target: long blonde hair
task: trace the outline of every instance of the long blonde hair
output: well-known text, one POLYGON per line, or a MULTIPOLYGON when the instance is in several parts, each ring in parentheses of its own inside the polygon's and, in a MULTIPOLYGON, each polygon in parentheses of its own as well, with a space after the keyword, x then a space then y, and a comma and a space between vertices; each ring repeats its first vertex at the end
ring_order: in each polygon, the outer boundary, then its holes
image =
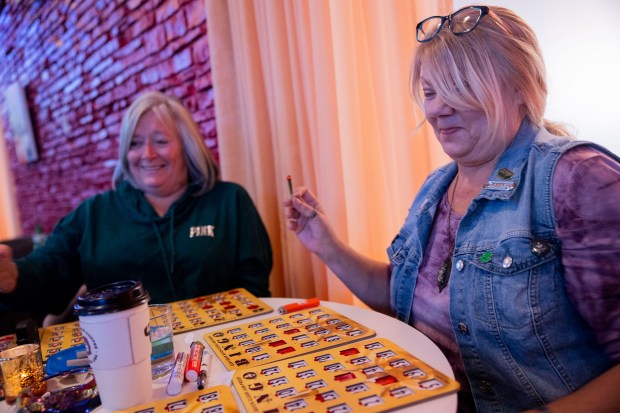
POLYGON ((208 191, 213 187, 219 178, 219 171, 212 153, 205 144, 197 126, 190 113, 181 102, 177 99, 157 91, 150 91, 142 94, 130 105, 123 117, 121 124, 118 161, 112 179, 113 188, 125 180, 135 187, 137 186, 129 168, 127 156, 132 139, 139 119, 147 112, 152 111, 155 115, 169 131, 181 137, 183 151, 188 168, 189 178, 189 184, 198 188, 193 194, 198 195, 208 191))
POLYGON ((421 83, 421 72, 424 67, 425 77, 429 78, 435 92, 451 106, 455 108, 480 110, 485 112, 489 126, 487 134, 489 139, 504 135, 505 129, 504 115, 507 109, 505 91, 514 91, 515 95, 513 100, 519 98, 522 102, 519 108, 520 114, 536 126, 547 128, 552 134, 570 136, 565 126, 547 121, 544 117, 548 90, 546 80, 546 72, 541 50, 534 32, 527 23, 512 11, 501 7, 489 7, 489 14, 482 17, 476 28, 466 34, 456 35, 445 25, 434 39, 420 44, 413 60, 410 79, 410 91, 417 104, 423 109, 423 95, 421 83))

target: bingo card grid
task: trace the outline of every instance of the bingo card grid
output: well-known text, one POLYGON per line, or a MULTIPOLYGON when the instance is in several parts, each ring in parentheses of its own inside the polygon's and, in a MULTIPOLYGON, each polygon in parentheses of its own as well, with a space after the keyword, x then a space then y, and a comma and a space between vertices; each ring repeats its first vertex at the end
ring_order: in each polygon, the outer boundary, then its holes
POLYGON ((72 322, 61 324, 48 326, 43 331, 40 344, 41 348, 43 362, 45 363, 49 357, 57 353, 62 350, 84 343, 84 339, 78 322, 72 322))
POLYGON ((125 409, 116 411, 116 413, 155 413, 159 412, 192 413, 196 412, 205 413, 239 413, 238 405, 235 401, 229 386, 219 385, 188 393, 175 396, 173 396, 125 409))
POLYGON ((363 412, 373 413, 391 410, 456 392, 460 387, 459 383, 426 364, 385 338, 377 338, 329 349, 325 351, 238 371, 234 375, 233 382, 239 396, 248 412, 273 413, 295 411, 300 413, 315 412, 338 413, 363 412))
POLYGON ((238 288, 220 293, 169 303, 172 307, 174 315, 173 318, 173 331, 175 334, 187 332, 199 329, 272 312, 272 308, 243 288, 238 288))
POLYGON ((375 331, 368 328, 326 307, 321 306, 281 315, 277 317, 258 321, 224 329, 205 334, 204 338, 220 360, 228 370, 246 368, 282 360, 368 338, 375 336, 375 331))

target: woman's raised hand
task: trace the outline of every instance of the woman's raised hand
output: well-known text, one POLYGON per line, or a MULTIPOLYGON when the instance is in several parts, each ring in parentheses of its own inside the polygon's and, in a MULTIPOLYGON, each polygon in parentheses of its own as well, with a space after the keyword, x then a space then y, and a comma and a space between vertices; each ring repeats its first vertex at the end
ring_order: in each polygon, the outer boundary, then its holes
POLYGON ((329 257, 338 242, 338 240, 329 224, 322 208, 316 196, 305 187, 299 187, 294 192, 292 197, 284 201, 286 221, 287 228, 295 233, 301 242, 311 251, 315 253, 324 259, 329 257))

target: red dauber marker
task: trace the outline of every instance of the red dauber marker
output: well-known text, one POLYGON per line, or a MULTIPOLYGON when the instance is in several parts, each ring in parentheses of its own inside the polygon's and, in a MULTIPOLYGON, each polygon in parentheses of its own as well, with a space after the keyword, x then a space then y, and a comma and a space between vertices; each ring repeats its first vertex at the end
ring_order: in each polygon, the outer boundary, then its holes
POLYGON ((286 314, 297 311, 300 311, 308 308, 315 307, 320 305, 320 300, 317 298, 310 298, 303 302, 293 303, 282 306, 277 309, 280 314, 286 314))

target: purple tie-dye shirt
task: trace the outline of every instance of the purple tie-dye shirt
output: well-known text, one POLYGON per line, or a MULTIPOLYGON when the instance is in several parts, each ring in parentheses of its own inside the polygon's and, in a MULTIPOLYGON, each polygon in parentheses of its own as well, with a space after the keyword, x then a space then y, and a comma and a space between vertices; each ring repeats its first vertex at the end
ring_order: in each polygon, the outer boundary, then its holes
MULTIPOLYGON (((561 157, 557 165, 553 179, 553 200, 558 236, 562 244, 562 260, 567 291, 576 308, 593 329, 598 340, 615 363, 620 362, 620 165, 608 156, 590 147, 581 146, 570 150, 561 157)), ((433 340, 442 350, 453 367, 455 376, 463 385, 459 395, 459 413, 476 411, 456 341, 451 326, 449 310, 449 287, 438 293, 437 282, 437 272, 442 262, 449 254, 448 227, 452 233, 453 240, 462 215, 454 213, 448 214, 450 206, 445 195, 438 209, 419 273, 412 313, 412 325, 433 340)))

